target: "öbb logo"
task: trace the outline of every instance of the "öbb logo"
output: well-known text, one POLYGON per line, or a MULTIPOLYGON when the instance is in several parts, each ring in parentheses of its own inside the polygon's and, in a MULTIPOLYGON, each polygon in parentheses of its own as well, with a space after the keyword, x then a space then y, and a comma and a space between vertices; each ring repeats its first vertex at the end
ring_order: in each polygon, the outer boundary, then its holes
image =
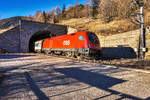
POLYGON ((70 40, 65 40, 64 42, 63 40, 63 45, 70 45, 70 40))

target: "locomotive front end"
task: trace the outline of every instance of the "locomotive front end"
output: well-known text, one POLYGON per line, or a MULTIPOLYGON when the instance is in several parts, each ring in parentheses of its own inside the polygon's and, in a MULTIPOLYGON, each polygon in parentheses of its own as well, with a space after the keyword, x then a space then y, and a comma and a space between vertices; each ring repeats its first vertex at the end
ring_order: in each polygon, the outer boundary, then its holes
POLYGON ((98 55, 98 57, 102 55, 101 52, 100 43, 98 38, 95 33, 89 32, 87 32, 88 41, 89 55, 90 56, 92 56, 97 57, 98 55))

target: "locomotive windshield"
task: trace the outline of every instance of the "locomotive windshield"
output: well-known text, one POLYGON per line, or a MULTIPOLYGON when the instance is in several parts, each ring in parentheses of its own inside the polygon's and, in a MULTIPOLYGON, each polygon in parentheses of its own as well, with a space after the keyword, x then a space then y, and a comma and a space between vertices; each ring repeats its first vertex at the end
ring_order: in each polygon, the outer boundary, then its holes
POLYGON ((97 36, 93 33, 88 33, 88 37, 90 42, 95 44, 99 44, 99 40, 97 36))

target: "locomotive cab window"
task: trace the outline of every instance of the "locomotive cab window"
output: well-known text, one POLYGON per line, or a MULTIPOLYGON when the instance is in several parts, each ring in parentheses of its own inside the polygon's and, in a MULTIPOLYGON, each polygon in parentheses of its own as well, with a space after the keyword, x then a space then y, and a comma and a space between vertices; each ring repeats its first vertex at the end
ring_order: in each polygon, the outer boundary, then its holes
POLYGON ((99 42, 99 40, 97 36, 93 33, 88 33, 88 37, 90 42, 93 43, 98 44, 99 42))
POLYGON ((79 40, 84 40, 84 37, 81 35, 79 35, 79 40))

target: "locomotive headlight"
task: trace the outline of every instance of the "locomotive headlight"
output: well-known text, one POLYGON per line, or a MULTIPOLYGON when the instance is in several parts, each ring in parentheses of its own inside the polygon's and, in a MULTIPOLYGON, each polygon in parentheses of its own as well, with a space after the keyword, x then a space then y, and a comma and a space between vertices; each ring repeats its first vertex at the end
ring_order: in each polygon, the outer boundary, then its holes
POLYGON ((91 46, 89 43, 88 45, 89 49, 91 46))

